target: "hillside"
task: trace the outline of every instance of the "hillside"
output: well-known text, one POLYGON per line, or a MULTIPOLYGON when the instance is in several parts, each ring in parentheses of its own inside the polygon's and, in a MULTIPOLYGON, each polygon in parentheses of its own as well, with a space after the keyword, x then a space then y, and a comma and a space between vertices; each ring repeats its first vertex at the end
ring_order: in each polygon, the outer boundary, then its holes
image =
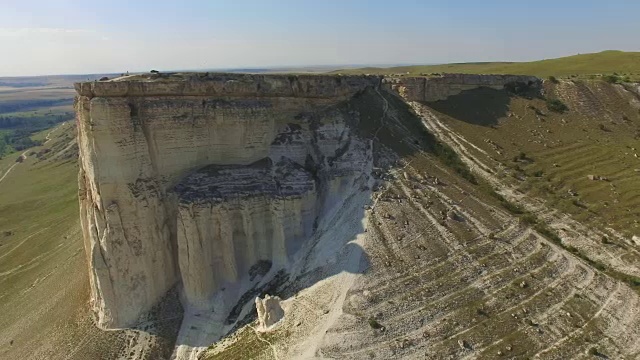
POLYGON ((73 122, 67 122, 52 129, 36 134, 34 140, 47 141, 41 146, 30 148, 25 152, 26 158, 22 163, 16 163, 17 153, 0 160, 0 282, 0 359, 86 359, 113 358, 119 351, 118 332, 104 333, 93 327, 90 314, 86 305, 89 300, 87 268, 78 218, 77 191, 77 149, 74 138, 75 127, 73 122))
MULTIPOLYGON (((373 202, 362 220, 366 231, 354 237, 334 263, 321 269, 320 279, 346 264, 348 246, 363 246, 365 258, 361 272, 344 271, 300 290, 284 289, 286 315, 279 326, 267 332, 254 331, 257 323, 241 328, 210 348, 205 359, 233 359, 308 358, 313 355, 345 359, 430 359, 453 358, 482 359, 553 359, 636 358, 640 353, 637 343, 640 315, 638 247, 630 234, 637 232, 637 187, 631 186, 639 175, 628 168, 638 162, 628 148, 637 142, 632 133, 639 125, 637 96, 615 84, 563 82, 557 85, 545 84, 545 92, 563 100, 571 109, 563 114, 550 113, 543 98, 478 87, 440 101, 416 101, 404 97, 411 110, 396 98, 366 93, 350 102, 350 111, 379 121, 380 129, 374 143, 398 161, 380 171, 372 196, 373 202), (610 132, 601 136, 600 117, 607 113, 610 132), (468 166, 475 177, 465 176, 458 159, 468 166), (586 179, 591 172, 607 177, 608 181, 586 179), (568 189, 579 193, 576 207, 568 189), (597 189, 612 186, 618 191, 607 193, 597 189), (435 138, 419 130, 423 124, 435 138), (351 286, 347 294, 341 294, 345 283, 351 286), (555 189, 547 196, 546 187, 555 189)), ((320 233, 315 250, 324 253, 334 245, 327 239, 338 239, 341 233, 327 229, 320 233)), ((332 223, 342 227, 355 218, 348 208, 332 223)))
POLYGON ((474 158, 483 157, 482 163, 491 162, 496 170, 495 174, 502 177, 502 181, 514 183, 519 190, 550 201, 553 208, 572 214, 582 223, 597 224, 602 228, 612 228, 630 237, 640 231, 640 199, 637 192, 637 185, 640 174, 638 151, 640 144, 640 118, 638 96, 634 91, 636 86, 625 87, 599 81, 563 80, 557 83, 545 82, 545 93, 548 98, 559 99, 568 109, 564 111, 549 110, 549 102, 543 99, 503 98, 491 91, 471 91, 442 101, 429 104, 432 112, 450 130, 463 137, 482 153, 473 154, 474 158))
POLYGON ((141 77, 80 85, 79 130, 70 122, 32 136, 45 144, 27 150, 25 161, 16 164, 17 153, 0 160, 0 314, 0 358, 57 359, 190 359, 421 359, 425 358, 511 359, 632 359, 640 356, 640 286, 639 199, 640 97, 638 85, 563 79, 556 83, 524 77, 451 76, 426 79, 353 77, 174 74, 170 76, 147 75, 145 88, 135 86, 141 77), (133 273, 159 252, 150 249, 159 234, 136 240, 147 222, 178 207, 177 243, 161 251, 179 248, 180 274, 186 276, 177 286, 192 286, 181 301, 214 298, 211 308, 178 303, 174 286, 162 301, 124 330, 99 330, 101 316, 111 322, 120 304, 138 300, 125 296, 144 289, 162 269, 138 276, 133 273), (271 328, 263 328, 256 315, 254 297, 267 294, 281 296, 285 316, 271 328), (103 290, 116 281, 134 283, 119 302, 93 312, 103 290), (79 134, 81 158, 80 199, 85 228, 103 235, 97 239, 85 238, 90 256, 85 258, 78 207, 76 130, 79 134), (239 264, 222 287, 207 277, 223 250, 228 264, 239 264), (99 263, 132 260, 110 278, 99 278, 107 268, 99 263), (105 203, 107 227, 98 221, 100 205, 86 206, 99 192, 105 203), (178 203, 145 215, 156 201, 174 201, 178 203), (513 79, 524 85, 524 91, 509 91, 513 79), (156 187, 167 186, 172 196, 162 197, 156 187), (100 184, 96 168, 104 179, 113 175, 112 183, 100 184), (125 174, 133 177, 121 186, 113 186, 125 174), (124 202, 107 196, 130 196, 124 202), (265 161, 267 155, 282 161, 265 161), (187 82, 190 86, 167 86, 187 82))
POLYGON ((0 160, 6 155, 13 157, 12 153, 19 152, 40 144, 31 139, 31 135, 39 131, 49 129, 62 122, 72 120, 74 116, 73 111, 73 98, 75 94, 73 87, 73 81, 96 79, 104 75, 61 75, 59 76, 5 77, 0 77, 0 160))
POLYGON ((559 58, 528 62, 499 62, 477 63, 457 63, 437 65, 421 65, 384 68, 366 67, 368 68, 337 70, 332 73, 351 74, 405 74, 411 76, 418 76, 423 74, 444 73, 491 74, 515 74, 532 75, 543 77, 554 76, 559 77, 582 76, 596 74, 610 74, 617 73, 623 75, 627 75, 632 79, 640 79, 640 52, 604 51, 599 53, 583 54, 559 58))

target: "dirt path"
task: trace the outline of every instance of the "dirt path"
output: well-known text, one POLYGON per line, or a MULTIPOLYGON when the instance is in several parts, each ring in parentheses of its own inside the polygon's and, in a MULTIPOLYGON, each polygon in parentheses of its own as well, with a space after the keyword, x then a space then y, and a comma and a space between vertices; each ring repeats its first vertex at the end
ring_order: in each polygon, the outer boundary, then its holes
MULTIPOLYGON (((13 169, 13 168, 19 164, 20 164, 20 162, 16 162, 10 167, 9 168, 0 178, 0 183, 2 182, 13 169)), ((25 150, 20 156, 22 157, 22 156, 26 157, 26 155, 29 150, 25 150)))
POLYGON ((50 136, 51 136, 52 133, 67 124, 64 122, 57 126, 51 130, 46 134, 44 143, 42 144, 45 144, 51 140, 50 136))
POLYGON ((260 332, 253 327, 249 325, 248 324, 249 329, 250 327, 254 332, 259 341, 266 343, 272 350, 273 352, 273 359, 275 360, 279 360, 278 356, 277 355, 277 350, 275 346, 272 343, 265 339, 260 336, 260 332))
MULTIPOLYGON (((56 127, 48 132, 45 137, 45 141, 44 141, 43 145, 50 141, 51 139, 50 137, 53 132, 57 130, 62 126, 63 126, 67 123, 65 122, 64 121, 61 125, 56 127)), ((19 164, 21 163, 19 162, 15 162, 0 178, 0 183, 2 182, 13 169, 13 168, 19 164)), ((27 155, 26 154, 32 149, 27 149, 27 150, 23 152, 20 156, 21 157, 27 157, 27 155)))

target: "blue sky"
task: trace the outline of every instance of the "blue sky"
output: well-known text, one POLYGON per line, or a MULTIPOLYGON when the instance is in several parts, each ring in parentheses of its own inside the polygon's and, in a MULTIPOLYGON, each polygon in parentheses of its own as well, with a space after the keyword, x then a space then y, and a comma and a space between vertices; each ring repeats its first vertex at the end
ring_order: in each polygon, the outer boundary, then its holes
POLYGON ((359 64, 435 63, 503 60, 524 61, 612 49, 640 51, 640 1, 508 0, 458 1, 376 0, 298 0, 171 1, 73 0, 0 0, 0 76, 137 71, 183 69, 359 64))

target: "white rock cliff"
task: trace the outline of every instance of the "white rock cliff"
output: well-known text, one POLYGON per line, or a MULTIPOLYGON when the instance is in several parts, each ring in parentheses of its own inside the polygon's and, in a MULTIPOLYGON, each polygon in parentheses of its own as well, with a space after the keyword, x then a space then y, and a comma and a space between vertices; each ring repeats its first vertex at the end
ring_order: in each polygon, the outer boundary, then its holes
POLYGON ((257 297, 255 300, 257 313, 258 317, 258 321, 261 329, 265 330, 269 328, 275 324, 279 321, 284 317, 284 311, 281 306, 281 300, 278 296, 273 297, 267 294, 264 299, 257 297))
POLYGON ((242 290, 233 284, 282 268, 295 261, 297 252, 312 235, 319 217, 337 207, 354 188, 354 179, 371 170, 372 157, 370 140, 358 134, 358 127, 371 120, 349 109, 347 100, 368 89, 399 92, 421 101, 436 100, 478 86, 502 87, 511 82, 530 82, 532 78, 499 76, 491 77, 386 78, 370 76, 314 76, 213 74, 132 75, 109 81, 75 84, 78 95, 76 103, 80 157, 79 190, 81 221, 90 270, 92 305, 101 328, 130 327, 171 289, 177 286, 187 308, 206 309, 224 304, 215 311, 229 311, 238 301, 242 290))

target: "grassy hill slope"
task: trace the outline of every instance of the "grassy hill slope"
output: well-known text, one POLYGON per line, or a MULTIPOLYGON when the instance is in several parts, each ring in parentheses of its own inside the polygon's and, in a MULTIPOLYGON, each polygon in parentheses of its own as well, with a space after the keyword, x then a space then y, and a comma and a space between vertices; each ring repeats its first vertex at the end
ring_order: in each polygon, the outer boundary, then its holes
POLYGON ((34 136, 38 140, 52 139, 43 145, 29 149, 23 162, 16 165, 17 153, 0 160, 0 213, 0 315, 0 359, 50 359, 54 358, 85 359, 115 358, 120 348, 118 344, 119 332, 102 332, 93 326, 87 304, 89 300, 89 287, 87 267, 78 217, 77 182, 77 163, 73 148, 68 146, 74 135, 74 122, 68 122, 57 127, 50 132, 46 130, 34 136), (46 155, 44 149, 50 150, 46 155))
POLYGON ((431 110, 451 128, 502 165, 495 174, 514 181, 519 190, 545 200, 554 208, 573 216, 582 223, 616 229, 630 238, 639 232, 640 198, 637 185, 640 174, 640 162, 638 149, 640 145, 640 117, 638 96, 620 86, 600 81, 563 80, 558 83, 545 82, 545 92, 551 98, 560 99, 569 109, 561 113, 548 110, 548 104, 542 99, 530 99, 518 97, 507 97, 494 90, 481 89, 464 93, 442 101, 429 103, 431 110))
POLYGON ((626 74, 635 79, 640 78, 640 52, 605 51, 597 53, 584 54, 545 60, 526 62, 497 62, 475 63, 459 63, 436 65, 422 65, 381 68, 370 67, 335 71, 335 73, 350 74, 396 74, 400 73, 417 76, 422 74, 443 73, 499 74, 523 74, 544 77, 550 76, 563 77, 575 75, 606 74, 626 74))

